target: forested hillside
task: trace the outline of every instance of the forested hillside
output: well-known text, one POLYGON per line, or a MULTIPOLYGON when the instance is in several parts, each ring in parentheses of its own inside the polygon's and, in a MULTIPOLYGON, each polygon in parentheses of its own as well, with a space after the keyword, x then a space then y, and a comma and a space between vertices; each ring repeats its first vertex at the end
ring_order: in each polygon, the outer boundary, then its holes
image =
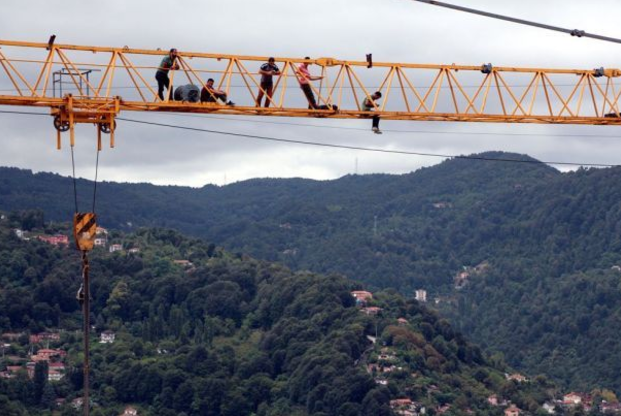
MULTIPOLYGON (((566 387, 579 389, 599 387, 616 388, 621 384, 620 360, 614 354, 621 339, 615 332, 621 312, 613 267, 621 264, 621 168, 595 169, 561 173, 526 156, 501 153, 487 153, 483 156, 519 160, 525 163, 489 162, 455 159, 405 175, 347 176, 337 180, 322 182, 298 179, 257 179, 221 187, 207 186, 200 189, 107 183, 100 185, 99 210, 103 224, 115 228, 161 224, 217 243, 230 250, 284 263, 293 269, 327 273, 341 273, 374 289, 393 288, 410 296, 415 289, 426 289, 431 301, 438 299, 440 308, 468 335, 492 352, 503 352, 512 365, 531 373, 547 372, 566 387), (478 265, 486 265, 481 273, 468 273, 478 265), (459 281, 462 273, 471 276, 459 281), (577 287, 578 280, 589 283, 577 287)), ((50 219, 64 220, 72 214, 71 182, 65 177, 4 168, 0 172, 0 209, 44 208, 50 219)), ((78 186, 86 191, 90 184, 81 180, 78 186)))
POLYGON ((455 298, 453 303, 442 305, 443 312, 464 332, 469 334, 489 350, 502 351, 508 363, 539 373, 544 373, 557 380, 566 380, 574 390, 586 391, 597 385, 618 391, 617 381, 621 372, 621 362, 617 352, 621 350, 621 338, 614 329, 621 325, 621 271, 617 269, 593 269, 586 272, 566 274, 556 279, 542 279, 531 277, 520 268, 519 264, 505 267, 497 267, 482 276, 473 279, 455 298))
MULTIPOLYGON (((391 287, 407 292, 424 285, 435 287, 450 283, 453 271, 465 264, 484 258, 494 245, 490 238, 507 238, 503 233, 490 234, 490 226, 499 225, 504 215, 486 210, 486 205, 493 201, 510 201, 542 183, 550 183, 562 176, 555 170, 541 164, 486 162, 456 159, 406 175, 347 176, 338 180, 321 182, 301 179, 255 179, 221 187, 209 186, 199 189, 169 186, 161 187, 145 184, 99 183, 98 188, 98 210, 103 226, 126 229, 128 225, 169 227, 216 242, 230 250, 246 253, 265 260, 278 261, 296 269, 308 269, 319 272, 339 272, 378 288, 391 287)), ((56 175, 0 168, 0 210, 43 209, 47 219, 64 222, 73 212, 73 189, 70 179, 56 175)), ((90 206, 92 183, 80 179, 78 183, 83 206, 90 206)), ((505 157, 534 162, 526 156, 488 153, 488 157, 505 157)))
MULTIPOLYGON (((542 376, 526 384, 504 379, 502 361, 485 359, 479 348, 470 344, 446 322, 415 301, 405 299, 393 291, 376 293, 364 305, 370 312, 357 305, 351 291, 360 285, 337 275, 322 276, 308 272, 293 272, 285 267, 229 253, 210 244, 164 229, 145 229, 129 234, 109 232, 105 248, 97 247, 91 254, 93 337, 112 331, 116 336, 114 343, 93 343, 92 357, 93 415, 118 415, 128 403, 139 408, 141 415, 209 415, 316 416, 392 415, 391 400, 403 399, 433 415, 441 407, 450 415, 501 415, 502 407, 492 407, 486 398, 493 394, 535 412, 554 390, 542 376), (106 247, 123 247, 111 254, 106 247)), ((0 222, 0 328, 0 336, 11 340, 2 357, 0 370, 14 376, 0 379, 0 415, 51 415, 52 409, 64 416, 78 414, 72 404, 82 389, 81 317, 75 295, 79 286, 79 254, 73 249, 39 240, 41 236, 69 233, 67 225, 46 223, 37 211, 6 214, 0 222), (46 347, 67 355, 62 361, 51 360, 48 367, 64 365, 60 381, 46 381, 47 364, 37 363, 30 379, 22 362, 31 354, 42 355, 46 347), (48 337, 47 345, 31 336, 46 331, 36 337, 48 337), (17 237, 14 229, 29 231, 17 237)))

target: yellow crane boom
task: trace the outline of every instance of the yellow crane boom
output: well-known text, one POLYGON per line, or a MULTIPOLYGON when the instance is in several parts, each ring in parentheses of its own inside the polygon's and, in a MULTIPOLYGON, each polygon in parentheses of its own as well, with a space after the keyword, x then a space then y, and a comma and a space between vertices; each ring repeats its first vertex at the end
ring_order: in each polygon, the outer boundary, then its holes
POLYGON ((158 50, 54 44, 52 37, 49 43, 40 43, 0 40, 0 105, 50 107, 58 131, 72 130, 75 123, 97 123, 104 132, 114 132, 114 117, 121 111, 139 111, 238 114, 245 115, 360 119, 377 115, 382 119, 395 120, 526 123, 600 125, 620 124, 619 103, 621 92, 613 80, 621 75, 618 69, 557 69, 502 67, 486 64, 473 66, 394 63, 363 61, 350 61, 327 58, 307 59, 276 57, 276 63, 281 67, 280 75, 275 76, 272 104, 269 108, 255 106, 257 95, 261 91, 259 66, 269 58, 265 56, 245 56, 179 51, 177 61, 179 69, 170 71, 171 84, 191 84, 204 88, 207 78, 216 78, 217 88, 222 89, 238 103, 235 107, 214 103, 191 103, 159 99, 153 79, 161 59, 168 51, 158 50), (323 109, 311 109, 299 88, 297 67, 304 62, 319 66, 311 70, 323 78, 309 84, 323 109), (56 85, 50 87, 52 75, 63 73, 70 94, 56 96, 56 85), (363 110, 362 101, 375 91, 381 91, 383 96, 372 112, 363 110))

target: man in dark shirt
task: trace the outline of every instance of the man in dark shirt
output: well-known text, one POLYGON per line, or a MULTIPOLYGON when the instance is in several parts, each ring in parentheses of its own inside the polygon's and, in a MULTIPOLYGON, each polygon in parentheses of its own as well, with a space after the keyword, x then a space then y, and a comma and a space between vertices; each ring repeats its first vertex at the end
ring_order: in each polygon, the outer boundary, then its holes
POLYGON ((164 96, 163 94, 164 88, 168 88, 167 97, 174 88, 170 85, 170 80, 167 73, 171 70, 178 70, 180 66, 176 63, 177 53, 177 49, 173 48, 169 51, 169 55, 163 58, 157 71, 155 77, 158 83, 158 95, 160 100, 164 101, 164 96))
POLYGON ((227 102, 227 95, 225 91, 219 90, 215 88, 214 83, 214 79, 209 78, 207 82, 201 91, 201 103, 206 102, 216 103, 219 98, 222 102, 229 106, 236 106, 233 102, 229 100, 227 102))
POLYGON ((275 63, 275 59, 271 56, 266 63, 261 66, 259 71, 262 76, 261 77, 260 89, 258 93, 256 106, 260 107, 265 92, 267 96, 265 102, 265 108, 269 107, 272 101, 273 89, 273 75, 281 75, 278 67, 275 63))
MULTIPOLYGON (((369 112, 375 111, 378 109, 376 101, 382 97, 381 91, 377 91, 370 96, 365 98, 362 102, 362 110, 369 112)), ((379 123, 380 119, 378 115, 374 115, 372 118, 372 131, 377 134, 382 134, 381 130, 379 130, 379 123)))

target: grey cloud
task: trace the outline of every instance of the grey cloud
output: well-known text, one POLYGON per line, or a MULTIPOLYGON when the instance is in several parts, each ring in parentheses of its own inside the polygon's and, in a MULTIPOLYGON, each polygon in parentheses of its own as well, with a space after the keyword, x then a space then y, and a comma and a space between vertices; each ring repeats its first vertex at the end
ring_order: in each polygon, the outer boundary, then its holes
MULTIPOLYGON (((621 66, 613 52, 615 45, 494 21, 404 0, 315 0, 312 4, 281 0, 174 1, 165 3, 113 0, 104 5, 75 0, 64 0, 62 8, 48 1, 0 2, 0 16, 4 16, 0 35, 3 39, 45 41, 52 32, 58 36, 57 42, 67 43, 166 49, 175 46, 182 50, 258 55, 331 57, 360 60, 371 51, 376 60, 427 63, 479 64, 490 61, 497 65, 584 68, 621 66)), ((119 122, 117 148, 101 154, 101 178, 109 180, 197 185, 237 181, 252 177, 304 177, 328 179, 354 172, 357 158, 359 173, 402 173, 441 161, 437 158, 374 154, 364 152, 288 145, 119 122)), ((544 134, 616 135, 618 128, 571 126, 542 126, 397 122, 381 122, 385 129, 433 131, 446 134, 419 133, 374 135, 369 132, 143 114, 126 112, 123 117, 260 135, 434 153, 465 154, 489 150, 516 151, 546 160, 616 163, 621 144, 609 138, 548 137, 544 134), (497 132, 509 135, 463 135, 475 132, 497 132), (513 136, 512 133, 543 134, 539 136, 513 136)), ((67 146, 60 152, 55 150, 55 135, 50 118, 0 115, 0 165, 5 165, 70 174, 70 156, 67 146)), ((599 2, 597 8, 586 8, 579 0, 500 2, 488 0, 453 1, 458 4, 619 37, 618 22, 621 4, 612 0, 599 2)), ((95 129, 90 126, 80 126, 76 151, 79 176, 93 177, 95 129)), ((269 118, 265 120, 343 127, 370 128, 370 120, 355 121, 269 118)), ((372 81, 380 78, 370 72, 362 75, 372 81)), ((0 77, 0 89, 7 82, 0 77)))

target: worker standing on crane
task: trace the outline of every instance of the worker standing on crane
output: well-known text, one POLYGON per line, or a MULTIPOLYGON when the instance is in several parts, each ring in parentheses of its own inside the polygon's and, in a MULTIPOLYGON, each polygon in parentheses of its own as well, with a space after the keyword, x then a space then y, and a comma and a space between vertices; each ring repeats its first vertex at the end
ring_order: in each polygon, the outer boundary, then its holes
POLYGON ((296 73, 300 86, 306 97, 308 101, 309 105, 308 109, 319 109, 312 89, 309 81, 314 81, 323 79, 323 76, 312 76, 308 69, 310 57, 305 57, 306 62, 300 64, 296 71, 296 73))
POLYGON ((164 97, 163 94, 164 88, 168 88, 167 95, 168 97, 173 88, 170 84, 170 80, 167 73, 171 70, 178 70, 180 66, 176 63, 177 53, 177 48, 172 48, 167 56, 163 58, 157 71, 155 77, 158 83, 158 95, 160 100, 164 101, 164 97))
POLYGON ((271 56, 266 63, 261 66, 259 71, 261 75, 260 89, 258 93, 256 106, 261 108, 261 103, 265 92, 266 95, 265 106, 267 109, 269 107, 272 101, 273 89, 273 75, 280 75, 280 71, 278 67, 275 63, 275 59, 271 56))
MULTIPOLYGON (((380 91, 377 91, 371 95, 365 98, 362 103, 362 107, 363 111, 370 111, 368 112, 375 111, 377 108, 376 101, 383 96, 380 91)), ((372 122, 372 131, 377 134, 383 134, 379 129, 379 123, 380 119, 378 115, 373 115, 372 122)))

